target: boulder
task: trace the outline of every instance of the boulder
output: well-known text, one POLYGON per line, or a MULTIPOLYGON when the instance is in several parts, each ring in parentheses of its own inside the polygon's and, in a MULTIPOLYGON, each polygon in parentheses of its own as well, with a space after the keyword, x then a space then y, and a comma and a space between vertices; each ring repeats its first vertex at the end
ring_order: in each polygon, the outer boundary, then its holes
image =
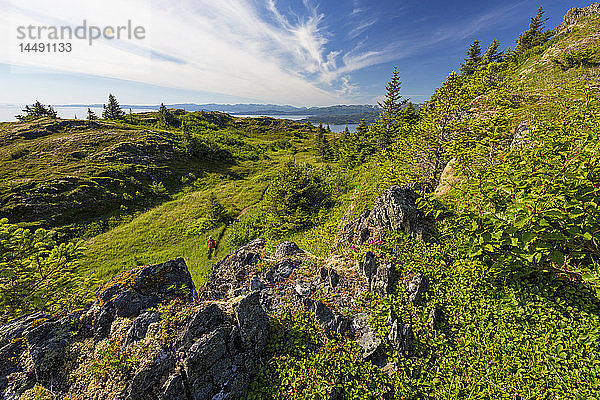
POLYGON ((388 317, 388 323, 390 326, 390 330, 387 339, 389 344, 394 351, 401 352, 404 356, 411 357, 414 355, 414 336, 411 323, 403 324, 402 319, 396 316, 395 311, 390 310, 388 317))
POLYGON ((377 336, 375 331, 371 327, 369 323, 369 315, 365 313, 359 313, 352 319, 351 326, 351 330, 354 334, 356 338, 356 342, 360 345, 363 350, 363 357, 365 359, 377 354, 381 348, 383 341, 377 336))
POLYGON ((431 233, 432 225, 422 211, 417 208, 416 201, 420 196, 416 193, 422 189, 416 184, 401 186, 392 186, 384 191, 375 201, 373 209, 365 211, 359 218, 349 222, 340 230, 338 244, 349 244, 353 243, 360 244, 373 240, 379 240, 385 232, 402 231, 423 241, 431 233))
POLYGON ((276 246, 275 251, 275 257, 279 259, 292 256, 300 255, 306 252, 300 248, 296 243, 289 241, 284 241, 276 246))
POLYGON ((442 171, 438 185, 434 191, 435 197, 442 197, 449 193, 453 186, 457 180, 457 160, 453 157, 446 165, 442 171))
POLYGON ((247 287, 247 277, 250 267, 262 260, 261 254, 264 250, 266 241, 264 239, 258 238, 243 246, 216 263, 213 270, 206 283, 200 291, 201 298, 208 300, 217 300, 226 298, 229 292, 233 292, 237 289, 247 287))
POLYGON ((129 318, 138 316, 142 312, 163 302, 179 298, 185 301, 189 301, 196 298, 196 289, 186 264, 182 257, 162 263, 138 268, 118 274, 98 289, 96 294, 98 299, 94 320, 94 336, 96 340, 100 340, 108 336, 112 322, 117 317, 124 317, 129 318))
POLYGON ((305 305, 307 305, 314 312, 315 318, 320 327, 324 330, 329 337, 333 337, 335 335, 343 335, 348 331, 349 325, 348 320, 343 316, 334 312, 323 303, 321 301, 317 301, 310 299, 306 299, 305 305))

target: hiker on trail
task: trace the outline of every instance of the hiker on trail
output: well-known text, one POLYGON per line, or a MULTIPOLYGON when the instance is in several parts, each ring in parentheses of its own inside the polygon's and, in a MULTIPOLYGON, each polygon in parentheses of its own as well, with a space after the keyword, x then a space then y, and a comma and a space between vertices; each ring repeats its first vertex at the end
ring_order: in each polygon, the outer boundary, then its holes
POLYGON ((212 258, 212 254, 214 250, 216 247, 216 243, 212 236, 209 236, 208 241, 207 239, 208 255, 208 259, 210 259, 212 258))
POLYGON ((209 236, 208 240, 207 241, 207 245, 210 250, 214 249, 216 247, 216 243, 212 236, 209 236))

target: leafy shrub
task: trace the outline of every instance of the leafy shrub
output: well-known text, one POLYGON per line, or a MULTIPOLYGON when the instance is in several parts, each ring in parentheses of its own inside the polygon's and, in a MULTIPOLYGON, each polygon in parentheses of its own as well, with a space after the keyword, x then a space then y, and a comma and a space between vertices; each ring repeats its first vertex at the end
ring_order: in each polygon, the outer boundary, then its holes
POLYGON ((262 236, 265 232, 265 215, 260 213, 257 213, 245 216, 238 220, 233 222, 229 227, 227 235, 227 239, 228 247, 236 248, 245 244, 252 240, 262 236))
POLYGON ((588 48, 580 50, 575 50, 564 54, 559 58, 552 58, 552 62, 560 67, 564 71, 572 68, 579 67, 587 67, 594 66, 599 64, 598 59, 598 54, 597 49, 588 48))
POLYGON ((287 162, 279 169, 275 178, 265 194, 267 226, 268 232, 275 237, 280 237, 284 235, 310 226, 314 218, 323 207, 327 207, 331 201, 330 192, 324 182, 321 172, 306 164, 297 164, 293 162, 287 162))
POLYGON ((57 244, 53 239, 54 232, 39 229, 33 232, 8 223, 7 219, 1 219, 0 224, 0 312, 15 316, 35 311, 55 312, 62 310, 68 311, 79 306, 91 297, 90 288, 93 283, 90 279, 84 279, 78 261, 81 255, 81 249, 79 245, 74 243, 67 243, 57 244))

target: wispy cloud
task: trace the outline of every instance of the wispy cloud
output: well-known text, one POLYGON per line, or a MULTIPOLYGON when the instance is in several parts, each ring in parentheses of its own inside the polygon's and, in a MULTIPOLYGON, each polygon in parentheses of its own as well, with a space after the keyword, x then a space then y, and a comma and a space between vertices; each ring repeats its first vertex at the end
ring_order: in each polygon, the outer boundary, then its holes
POLYGON ((17 63, 10 55, 15 46, 3 36, 14 36, 14 32, 0 33, 0 63, 19 65, 43 66, 65 72, 122 79, 167 87, 218 93, 252 99, 263 102, 302 104, 329 104, 342 102, 360 95, 360 88, 353 78, 353 72, 375 65, 400 60, 423 51, 445 41, 467 37, 482 28, 495 24, 516 6, 504 6, 459 25, 449 24, 419 36, 403 35, 401 39, 390 38, 383 44, 367 42, 367 34, 381 22, 369 3, 354 0, 345 11, 350 21, 345 32, 334 32, 327 24, 328 16, 310 0, 306 0, 292 13, 276 0, 268 0, 263 3, 250 0, 141 0, 90 2, 78 0, 0 0, 0 28, 8 26, 11 20, 25 20, 43 24, 79 24, 83 18, 100 25, 120 23, 129 19, 145 21, 150 39, 142 44, 98 41, 90 54, 73 53, 51 56, 41 59, 21 59, 17 63), (337 48, 333 39, 335 34, 348 36, 343 48, 337 48))

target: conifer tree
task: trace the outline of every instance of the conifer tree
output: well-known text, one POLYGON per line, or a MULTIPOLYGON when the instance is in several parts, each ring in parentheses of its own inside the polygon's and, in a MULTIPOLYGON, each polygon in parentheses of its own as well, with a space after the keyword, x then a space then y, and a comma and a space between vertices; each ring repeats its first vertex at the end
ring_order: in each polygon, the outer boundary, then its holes
POLYGON ((460 69, 463 75, 471 75, 478 69, 482 62, 480 42, 477 38, 471 45, 467 53, 464 64, 462 64, 460 69))
POLYGON ((543 44, 549 40, 552 35, 552 32, 545 29, 545 24, 549 19, 544 17, 544 9, 540 6, 535 17, 532 17, 530 21, 529 29, 520 35, 516 41, 517 45, 515 49, 516 56, 524 52, 535 47, 543 44))
POLYGON ((87 120, 90 121, 97 120, 98 118, 96 114, 89 108, 87 110, 87 120))
POLYGON ((315 148, 317 153, 321 158, 325 159, 329 159, 331 154, 331 149, 326 134, 326 130, 321 123, 320 123, 317 129, 317 132, 315 136, 315 148))
POLYGON ((26 105, 25 109, 21 110, 26 114, 24 115, 18 115, 14 116, 20 121, 32 120, 45 117, 49 117, 55 119, 57 118, 57 114, 51 105, 45 106, 37 100, 32 106, 26 105))
POLYGON ((392 143, 393 139, 396 135, 396 131, 400 123, 401 110, 408 100, 403 100, 400 95, 401 83, 396 65, 393 70, 392 79, 386 84, 386 95, 384 101, 377 104, 382 108, 378 132, 378 141, 381 146, 386 146, 392 143))
POLYGON ((179 121, 172 112, 165 107, 163 103, 161 103, 158 113, 158 121, 160 126, 164 128, 175 127, 179 126, 179 121))
POLYGON ((501 62, 503 57, 503 53, 499 51, 499 42, 495 38, 486 51, 483 57, 483 62, 484 64, 488 64, 492 62, 501 62))
POLYGON ((103 105, 103 111, 102 118, 110 120, 117 120, 123 118, 125 114, 115 97, 111 94, 109 94, 108 105, 103 105))

